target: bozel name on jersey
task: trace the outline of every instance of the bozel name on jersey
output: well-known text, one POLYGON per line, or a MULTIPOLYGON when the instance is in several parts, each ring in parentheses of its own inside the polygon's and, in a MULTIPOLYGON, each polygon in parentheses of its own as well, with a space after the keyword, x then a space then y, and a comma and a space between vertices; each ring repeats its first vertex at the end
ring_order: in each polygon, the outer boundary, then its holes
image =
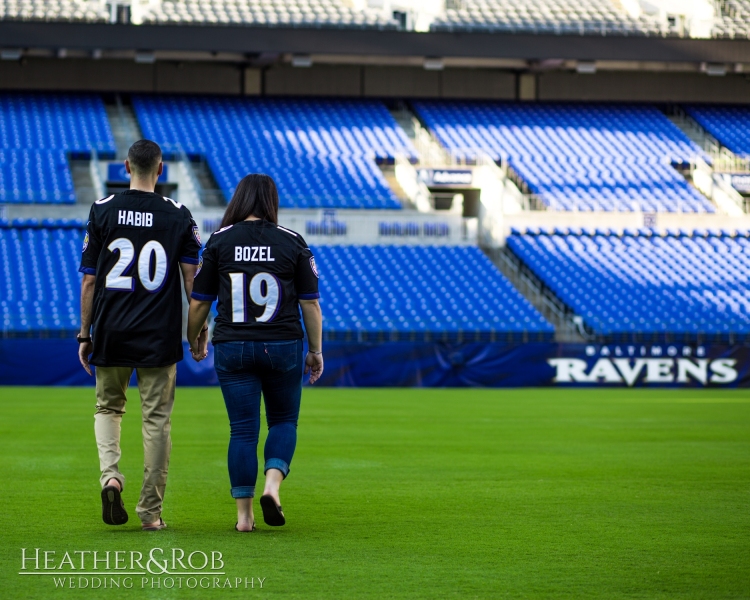
POLYGON ((118 225, 129 225, 139 227, 152 227, 153 223, 153 213, 147 212, 142 212, 126 210, 118 210, 118 225))
POLYGON ((271 246, 235 246, 235 261, 240 262, 274 262, 276 259, 271 257, 271 246))

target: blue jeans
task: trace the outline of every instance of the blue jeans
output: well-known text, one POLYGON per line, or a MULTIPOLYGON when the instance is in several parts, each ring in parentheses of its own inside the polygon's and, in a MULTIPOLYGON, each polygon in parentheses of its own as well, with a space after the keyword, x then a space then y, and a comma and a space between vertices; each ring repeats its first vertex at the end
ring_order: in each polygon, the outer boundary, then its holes
POLYGON ((232 498, 254 498, 258 468, 257 451, 260 423, 260 399, 263 392, 269 431, 264 450, 265 465, 264 470, 277 469, 287 476, 296 445, 297 427, 301 398, 303 365, 302 340, 269 342, 223 342, 215 344, 214 361, 230 422, 230 439, 228 453, 228 464, 232 498))

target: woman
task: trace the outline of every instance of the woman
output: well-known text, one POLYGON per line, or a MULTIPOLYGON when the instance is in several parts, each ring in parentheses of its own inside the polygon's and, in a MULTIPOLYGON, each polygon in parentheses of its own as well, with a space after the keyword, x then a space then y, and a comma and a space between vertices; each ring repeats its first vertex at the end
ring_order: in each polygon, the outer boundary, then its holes
POLYGON ((257 447, 260 424, 260 397, 263 392, 269 430, 264 452, 265 487, 260 502, 265 523, 272 526, 285 525, 285 519, 279 496, 280 485, 287 475, 296 444, 296 431, 301 399, 302 373, 310 373, 310 383, 316 383, 323 371, 322 342, 322 317, 318 299, 318 273, 312 253, 300 235, 278 225, 278 195, 274 181, 267 175, 251 174, 240 181, 223 217, 221 228, 208 239, 194 283, 188 321, 188 338, 194 358, 198 361, 204 354, 198 339, 212 303, 218 297, 218 313, 213 334, 214 362, 230 421, 228 464, 232 495, 237 503, 237 532, 254 531, 253 502, 258 468, 257 447), (303 332, 298 304, 301 308, 308 339, 308 352, 303 359, 303 332))

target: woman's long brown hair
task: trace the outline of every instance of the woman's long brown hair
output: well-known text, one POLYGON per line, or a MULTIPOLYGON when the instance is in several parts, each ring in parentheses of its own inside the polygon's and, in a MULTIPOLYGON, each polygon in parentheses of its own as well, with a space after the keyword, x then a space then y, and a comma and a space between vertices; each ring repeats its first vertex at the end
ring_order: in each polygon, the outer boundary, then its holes
POLYGON ((279 199, 276 184, 270 176, 263 174, 251 174, 244 177, 238 184, 232 198, 225 211, 221 224, 222 228, 245 220, 251 215, 278 225, 278 213, 279 199))

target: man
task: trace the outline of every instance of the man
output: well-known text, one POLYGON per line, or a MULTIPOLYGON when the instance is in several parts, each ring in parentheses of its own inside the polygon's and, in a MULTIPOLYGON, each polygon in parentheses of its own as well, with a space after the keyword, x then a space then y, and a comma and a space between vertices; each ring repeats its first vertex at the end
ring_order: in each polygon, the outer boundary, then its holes
MULTIPOLYGON (((136 510, 144 530, 152 531, 166 528, 161 515, 171 448, 170 417, 174 401, 176 365, 183 357, 181 328, 182 310, 178 264, 182 273, 185 293, 190 298, 200 250, 199 230, 188 209, 174 201, 154 193, 156 182, 163 169, 161 148, 153 141, 141 140, 130 146, 125 166, 131 177, 129 190, 99 200, 92 205, 84 243, 80 271, 84 273, 81 291, 81 330, 78 336, 80 362, 91 376, 90 363, 96 366, 96 398, 95 429, 101 472, 103 521, 111 525, 124 524, 129 519, 122 500, 125 478, 119 469, 120 449, 120 426, 126 403, 126 392, 132 373, 136 371, 141 400, 145 468, 141 494, 136 510)), ((207 343, 205 327, 198 341, 204 351, 207 343)))

